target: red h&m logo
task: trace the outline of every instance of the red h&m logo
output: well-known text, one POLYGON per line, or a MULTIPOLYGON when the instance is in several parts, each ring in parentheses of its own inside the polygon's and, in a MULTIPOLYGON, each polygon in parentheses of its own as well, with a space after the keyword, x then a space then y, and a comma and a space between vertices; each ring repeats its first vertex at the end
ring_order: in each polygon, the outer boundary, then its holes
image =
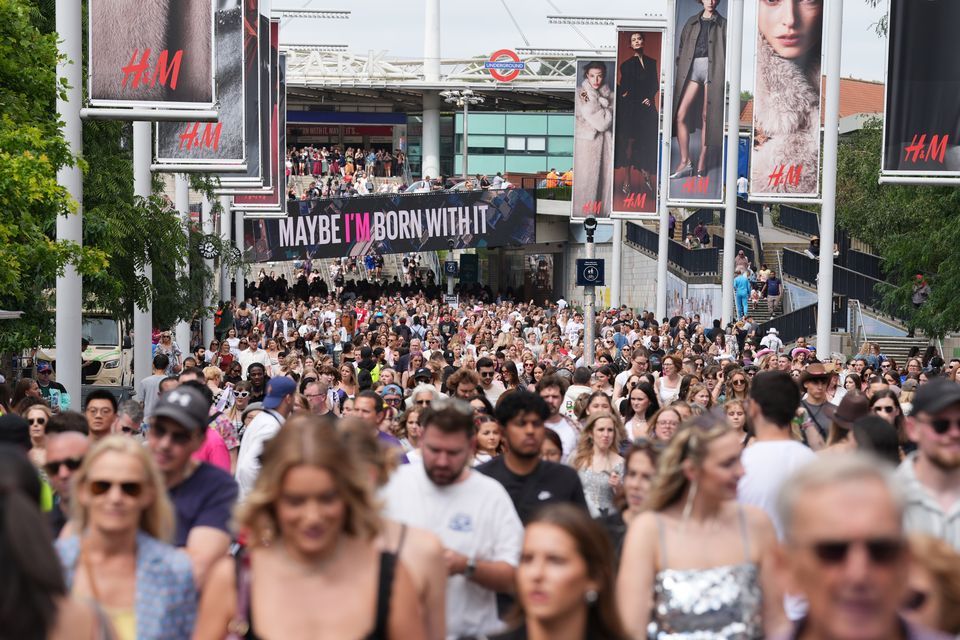
POLYGON ((643 209, 646 205, 647 193, 638 194, 632 191, 625 199, 623 205, 626 208, 632 208, 643 209))
POLYGON ((599 215, 601 208, 601 201, 590 201, 585 203, 582 207, 582 213, 585 215, 599 215))
POLYGON ((691 177, 686 180, 683 185, 683 191, 686 193, 707 193, 709 189, 709 176, 704 177, 691 177))
POLYGON ((151 76, 150 59, 151 49, 145 48, 139 62, 137 60, 139 49, 135 49, 128 64, 121 69, 123 76, 121 86, 126 87, 129 81, 132 89, 137 89, 142 84, 146 87, 154 87, 159 80, 160 86, 167 86, 168 79, 170 90, 176 90, 183 54, 183 50, 178 50, 168 64, 168 50, 163 50, 159 55, 155 69, 151 76))
POLYGON ((205 148, 217 151, 222 127, 222 123, 216 123, 215 127, 212 123, 205 123, 202 134, 200 134, 200 123, 195 123, 188 125, 188 129, 180 135, 179 150, 191 150, 195 148, 205 148))
POLYGON ((947 143, 948 145, 949 135, 932 135, 928 146, 926 143, 926 134, 915 134, 912 139, 912 143, 904 148, 904 162, 908 162, 915 163, 921 161, 927 161, 934 160, 943 165, 947 143))
POLYGON ((768 187, 789 186, 799 186, 802 170, 802 164, 788 166, 781 164, 768 176, 768 187))

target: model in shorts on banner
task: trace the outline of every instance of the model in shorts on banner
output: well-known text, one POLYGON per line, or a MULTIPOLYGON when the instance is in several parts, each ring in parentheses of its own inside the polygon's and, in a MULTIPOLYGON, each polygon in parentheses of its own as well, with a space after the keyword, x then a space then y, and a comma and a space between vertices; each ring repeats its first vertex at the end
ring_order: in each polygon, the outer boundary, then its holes
POLYGON ((750 192, 752 198, 774 195, 816 198, 819 194, 819 176, 821 73, 823 0, 758 0, 758 39, 757 43, 750 192))
POLYGON ((614 214, 653 213, 657 212, 657 199, 659 144, 660 62, 662 50, 662 31, 623 29, 618 32, 616 102, 616 118, 614 134, 614 190, 612 200, 614 214))
POLYGON ((613 61, 577 60, 578 83, 575 96, 575 114, 574 181, 572 193, 572 213, 574 217, 594 216, 602 218, 610 218, 613 184, 613 130, 615 101, 614 83, 614 65, 613 61))
POLYGON ((161 108, 210 107, 215 101, 213 53, 214 7, 210 0, 89 0, 89 44, 88 87, 91 106, 133 106, 161 108))
POLYGON ((677 0, 676 25, 683 25, 675 44, 676 62, 673 99, 673 137, 671 144, 670 200, 689 200, 721 202, 724 180, 722 175, 724 138, 726 69, 726 18, 720 13, 722 0, 677 0))
POLYGON ((957 27, 960 23, 960 3, 953 0, 891 0, 888 25, 888 50, 884 139, 883 172, 892 174, 939 177, 960 175, 960 41, 957 27))

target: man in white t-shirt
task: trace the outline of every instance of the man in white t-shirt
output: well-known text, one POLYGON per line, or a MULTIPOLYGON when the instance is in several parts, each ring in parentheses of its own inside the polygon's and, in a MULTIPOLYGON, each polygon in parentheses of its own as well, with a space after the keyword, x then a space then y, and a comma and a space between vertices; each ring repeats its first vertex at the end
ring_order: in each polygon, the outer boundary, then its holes
POLYGON ((765 347, 777 354, 782 353, 784 346, 784 344, 778 335, 778 330, 775 328, 770 328, 767 334, 760 342, 761 346, 765 347))
POLYGON ((481 380, 480 389, 492 405, 496 406, 497 400, 506 390, 503 384, 499 381, 495 380, 495 365, 492 359, 485 357, 481 357, 477 362, 477 371, 481 380))
MULTIPOLYGON (((792 438, 790 428, 800 402, 800 391, 790 375, 781 371, 765 371, 757 373, 751 384, 750 400, 747 404, 747 416, 756 436, 752 445, 744 449, 740 458, 745 472, 738 485, 738 502, 762 508, 772 520, 779 539, 784 539, 784 524, 780 519, 776 505, 782 484, 795 470, 817 459, 817 455, 807 447, 792 438)), ((786 613, 792 621, 802 617, 806 609, 804 601, 788 596, 785 602, 786 613)))
POLYGON ((567 383, 556 375, 543 376, 536 386, 536 391, 547 403, 552 413, 545 422, 545 426, 557 433, 561 441, 562 447, 562 462, 567 462, 575 452, 580 433, 579 424, 562 413, 563 399, 567 383))
POLYGON ((423 427, 421 446, 423 464, 405 465, 397 470, 381 494, 386 516, 412 526, 429 530, 439 537, 444 546, 448 577, 446 592, 447 637, 480 636, 499 632, 503 626, 497 615, 496 593, 512 593, 523 540, 523 526, 507 492, 499 482, 473 470, 470 465, 475 449, 475 428, 469 413, 452 406, 439 409, 428 408, 420 420, 423 427))
POLYGON ((297 390, 296 382, 291 377, 275 377, 268 382, 263 404, 263 409, 246 428, 240 445, 236 467, 236 479, 239 486, 239 499, 241 502, 253 488, 261 468, 260 458, 265 443, 277 434, 293 408, 293 397, 297 390))
POLYGON ((269 370, 271 366, 269 358, 264 350, 259 348, 258 341, 260 340, 258 335, 252 334, 249 339, 249 345, 247 349, 240 352, 238 359, 241 366, 243 379, 247 379, 249 366, 255 363, 263 365, 265 369, 269 370))

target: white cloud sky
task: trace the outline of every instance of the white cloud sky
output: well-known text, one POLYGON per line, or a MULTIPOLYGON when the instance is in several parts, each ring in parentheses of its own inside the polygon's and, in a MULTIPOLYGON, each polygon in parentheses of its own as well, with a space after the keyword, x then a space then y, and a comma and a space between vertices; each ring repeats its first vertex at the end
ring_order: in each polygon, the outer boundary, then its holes
MULTIPOLYGON (((447 58, 487 55, 498 49, 524 46, 524 36, 533 47, 556 47, 584 48, 589 45, 570 26, 550 25, 545 16, 558 14, 611 16, 629 18, 648 11, 665 11, 665 0, 607 0, 602 3, 587 3, 570 0, 441 0, 441 56, 447 58), (519 27, 515 26, 506 8, 512 13, 519 27), (603 7, 603 12, 593 13, 596 7, 603 7)), ((423 53, 424 0, 370 0, 363 2, 344 0, 274 0, 275 7, 294 8, 302 7, 352 10, 350 20, 328 20, 298 19, 285 22, 280 40, 292 43, 347 44, 351 53, 364 54, 369 51, 387 51, 387 58, 421 58, 423 53)), ((871 26, 883 16, 885 8, 871 8, 865 0, 848 0, 844 3, 843 48, 841 70, 843 76, 882 81, 884 72, 885 40, 876 34, 871 26)), ((615 42, 615 27, 580 26, 580 30, 596 47, 615 42)), ((750 89, 753 84, 753 39, 745 36, 743 89, 750 89)), ((745 0, 745 33, 750 34, 755 30, 755 0, 745 0)), ((721 0, 720 10, 725 14, 728 1, 721 0)))

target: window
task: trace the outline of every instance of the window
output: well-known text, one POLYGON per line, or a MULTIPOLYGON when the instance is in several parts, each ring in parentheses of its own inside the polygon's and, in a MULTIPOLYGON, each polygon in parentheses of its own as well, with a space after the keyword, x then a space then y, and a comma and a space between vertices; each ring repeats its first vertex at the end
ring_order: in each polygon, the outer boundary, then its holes
POLYGON ((527 151, 534 152, 544 152, 546 149, 546 138, 542 137, 529 137, 526 139, 527 147, 527 151))
POLYGON ((513 151, 522 152, 526 150, 527 139, 524 137, 509 137, 508 135, 507 140, 506 147, 508 151, 513 151))

